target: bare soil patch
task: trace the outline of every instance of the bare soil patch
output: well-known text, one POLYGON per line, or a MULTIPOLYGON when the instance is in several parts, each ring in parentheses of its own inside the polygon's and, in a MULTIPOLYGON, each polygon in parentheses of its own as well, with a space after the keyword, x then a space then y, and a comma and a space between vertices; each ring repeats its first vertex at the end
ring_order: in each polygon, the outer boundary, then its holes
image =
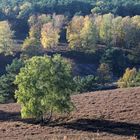
POLYGON ((69 140, 126 140, 130 140, 130 136, 136 135, 139 140, 140 138, 140 87, 136 88, 122 89, 113 90, 101 91, 76 95, 72 96, 72 99, 77 109, 69 115, 62 117, 57 118, 56 123, 52 123, 49 125, 44 125, 42 126, 38 124, 34 124, 31 120, 24 120, 20 118, 20 106, 17 104, 0 104, 0 140, 13 140, 17 139, 22 140, 28 140, 33 139, 42 140, 64 140, 62 139, 69 140))

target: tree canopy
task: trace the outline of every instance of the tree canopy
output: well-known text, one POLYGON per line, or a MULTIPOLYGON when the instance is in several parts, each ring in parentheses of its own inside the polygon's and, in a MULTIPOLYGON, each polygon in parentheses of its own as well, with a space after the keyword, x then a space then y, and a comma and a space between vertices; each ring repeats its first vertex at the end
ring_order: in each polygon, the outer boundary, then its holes
POLYGON ((48 117, 47 114, 51 114, 55 112, 59 112, 64 113, 70 112, 73 107, 70 97, 71 94, 74 89, 72 74, 71 66, 70 63, 59 55, 55 55, 52 57, 47 56, 41 57, 37 57, 37 56, 30 59, 26 62, 25 67, 23 67, 18 75, 17 75, 15 83, 18 85, 18 90, 16 91, 16 95, 18 103, 20 103, 22 107, 21 114, 23 118, 30 118, 42 119, 48 117))

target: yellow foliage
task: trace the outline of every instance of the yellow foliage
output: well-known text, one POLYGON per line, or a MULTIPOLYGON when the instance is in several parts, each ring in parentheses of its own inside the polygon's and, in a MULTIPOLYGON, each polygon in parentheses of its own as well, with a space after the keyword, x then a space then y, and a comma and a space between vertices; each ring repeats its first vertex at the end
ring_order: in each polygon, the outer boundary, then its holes
POLYGON ((135 68, 132 69, 128 68, 127 68, 122 78, 120 78, 118 82, 118 86, 121 88, 132 87, 135 81, 134 82, 137 72, 135 68))
POLYGON ((81 35, 80 33, 82 40, 82 47, 85 48, 90 48, 95 46, 96 44, 97 38, 98 34, 97 36, 97 31, 96 26, 93 21, 89 16, 86 16, 84 20, 84 25, 81 31, 81 35))
POLYGON ((82 27, 83 29, 84 17, 82 16, 75 16, 69 24, 67 28, 67 37, 69 44, 69 46, 70 48, 81 47, 81 42, 82 40, 80 35, 81 33, 82 27))
POLYGON ((8 22, 6 21, 1 21, 0 24, 0 53, 4 53, 3 52, 6 54, 12 54, 13 52, 14 47, 16 47, 16 44, 13 39, 14 37, 14 32, 12 31, 10 26, 8 22))
POLYGON ((72 48, 88 48, 95 45, 96 44, 97 32, 96 27, 94 23, 90 17, 88 16, 84 17, 80 16, 75 16, 70 23, 67 28, 67 38, 69 43, 69 47, 72 48))
POLYGON ((54 27, 52 23, 46 23, 48 24, 44 24, 41 32, 41 43, 44 49, 45 48, 51 48, 56 47, 59 41, 60 35, 59 34, 60 30, 59 29, 54 27))

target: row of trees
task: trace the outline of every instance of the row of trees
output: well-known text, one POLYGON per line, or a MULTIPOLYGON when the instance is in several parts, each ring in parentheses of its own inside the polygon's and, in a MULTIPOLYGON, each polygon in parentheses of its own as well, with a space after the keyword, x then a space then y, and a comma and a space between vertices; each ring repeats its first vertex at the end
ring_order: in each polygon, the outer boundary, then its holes
POLYGON ((60 36, 60 32, 63 27, 64 23, 65 25, 65 20, 66 18, 62 15, 57 15, 53 14, 51 17, 51 15, 47 15, 43 14, 44 15, 35 16, 35 15, 30 17, 28 21, 30 26, 29 37, 24 41, 23 48, 25 49, 29 47, 34 47, 32 46, 38 47, 42 46, 44 48, 51 48, 56 47, 59 41, 60 36))
MULTIPOLYGON (((98 45, 104 45, 107 47, 112 47, 110 46, 121 48, 133 50, 135 49, 139 50, 140 45, 139 47, 140 41, 139 42, 140 32, 140 16, 128 17, 124 17, 124 18, 119 16, 115 17, 111 14, 107 14, 103 15, 92 15, 84 17, 82 16, 76 16, 68 23, 67 30, 67 39, 69 43, 69 47, 71 48, 92 49, 98 49, 98 45)), ((27 48, 29 46, 41 46, 41 43, 44 48, 49 48, 56 47, 59 42, 60 37, 60 33, 64 26, 67 22, 66 17, 62 15, 56 15, 54 14, 53 16, 43 14, 45 15, 35 16, 31 16, 29 20, 30 29, 29 33, 29 37, 24 41, 23 48, 27 48)), ((1 48, 4 47, 8 49, 9 49, 14 46, 14 42, 12 38, 14 39, 13 32, 12 30, 11 32, 10 26, 7 21, 2 21, 1 23, 0 21, 1 36, 0 40, 1 38, 0 44, 1 42, 1 48), (5 46, 9 46, 10 47, 5 47, 5 46)), ((9 50, 4 50, 7 51, 9 50)))
POLYGON ((140 4, 139 0, 112 0, 39 0, 41 1, 33 0, 11 0, 13 1, 7 0, 0 0, 0 20, 9 20, 13 27, 13 28, 16 32, 16 37, 22 39, 27 35, 28 31, 28 27, 27 23, 28 19, 31 15, 41 14, 46 13, 51 14, 55 13, 58 14, 63 14, 66 16, 70 18, 74 16, 75 15, 87 15, 91 13, 96 14, 102 14, 113 13, 114 15, 125 16, 132 16, 139 15, 140 13, 140 12, 139 8, 140 4))
POLYGON ((124 17, 124 18, 119 16, 115 17, 114 15, 110 14, 106 14, 104 15, 93 15, 84 17, 82 16, 75 16, 72 20, 68 26, 67 33, 68 42, 70 43, 70 47, 76 47, 88 49, 89 48, 93 48, 98 49, 98 44, 104 45, 108 47, 112 46, 115 47, 129 49, 139 48, 139 43, 140 43, 139 39, 140 35, 140 16, 128 17, 124 17))
POLYGON ((64 13, 71 16, 72 14, 72 16, 77 13, 82 14, 89 14, 92 8, 92 12, 97 13, 105 14, 110 12, 116 14, 114 15, 127 16, 132 16, 140 14, 140 12, 139 8, 140 4, 139 0, 126 0, 128 1, 122 0, 117 1, 115 0, 105 0, 107 1, 101 0, 57 0, 39 0, 41 1, 33 0, 11 0, 13 1, 5 0, 0 0, 0 7, 1 15, 11 17, 21 18, 25 18, 27 19, 29 15, 37 13, 47 12, 48 13, 53 13, 55 12, 60 14, 64 13))
MULTIPOLYGON (((123 17, 125 18, 118 16, 116 17, 112 14, 106 14, 104 15, 91 15, 83 17, 84 16, 74 16, 70 22, 68 23, 67 30, 67 40, 69 43, 69 47, 73 49, 98 49, 99 46, 97 45, 102 45, 102 47, 118 47, 118 48, 134 50, 135 49, 139 50, 139 46, 140 42, 139 43, 140 29, 140 16, 128 17, 123 17)), ((34 40, 34 42, 40 42, 44 48, 51 48, 56 47, 59 42, 60 37, 60 33, 66 23, 68 22, 65 16, 61 15, 52 15, 54 16, 46 15, 42 15, 38 16, 31 16, 29 20, 30 28, 29 37, 25 42, 25 47, 29 39, 34 40)), ((39 47, 39 44, 35 44, 38 45, 39 47)))
POLYGON ((14 33, 11 29, 11 27, 8 21, 0 21, 0 28, 1 30, 0 35, 0 51, 6 54, 12 54, 12 52, 18 49, 22 49, 25 53, 27 53, 32 56, 37 55, 43 50, 43 48, 47 49, 62 48, 58 44, 63 37, 67 38, 68 43, 69 47, 66 47, 72 50, 81 50, 86 52, 87 50, 91 52, 94 51, 98 58, 99 63, 104 63, 108 64, 112 71, 118 71, 119 77, 125 69, 133 64, 139 64, 140 44, 139 38, 140 36, 140 16, 129 17, 125 17, 115 16, 111 14, 100 15, 78 16, 74 16, 70 22, 64 15, 55 15, 57 14, 49 15, 44 14, 42 15, 34 15, 30 17, 28 21, 30 28, 28 36, 20 47, 15 40, 14 33))

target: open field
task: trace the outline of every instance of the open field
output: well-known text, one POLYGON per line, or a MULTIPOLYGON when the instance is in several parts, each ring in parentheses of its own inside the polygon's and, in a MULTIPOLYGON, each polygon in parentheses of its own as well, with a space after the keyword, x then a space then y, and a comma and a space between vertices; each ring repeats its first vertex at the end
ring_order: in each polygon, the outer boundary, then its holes
POLYGON ((92 92, 94 93, 88 93, 77 95, 72 96, 72 99, 77 109, 69 115, 64 117, 59 117, 56 123, 52 123, 48 126, 40 126, 39 124, 35 124, 30 120, 22 120, 20 117, 20 106, 17 104, 0 104, 0 140, 11 140, 20 139, 18 140, 27 139, 27 140, 34 139, 44 139, 57 140, 61 139, 65 136, 65 140, 94 140, 136 140, 129 137, 136 135, 140 140, 140 86, 139 88, 119 89, 115 90, 92 92))

